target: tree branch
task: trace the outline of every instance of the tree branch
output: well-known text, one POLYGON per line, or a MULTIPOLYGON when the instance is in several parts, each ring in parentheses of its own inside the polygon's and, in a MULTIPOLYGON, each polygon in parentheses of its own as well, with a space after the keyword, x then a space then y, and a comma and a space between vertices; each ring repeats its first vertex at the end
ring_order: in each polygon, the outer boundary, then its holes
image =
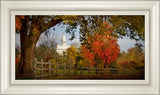
POLYGON ((43 25, 40 27, 41 33, 45 31, 45 30, 50 28, 50 27, 54 26, 59 23, 63 21, 62 19, 54 20, 52 18, 52 20, 48 22, 48 23, 43 25))

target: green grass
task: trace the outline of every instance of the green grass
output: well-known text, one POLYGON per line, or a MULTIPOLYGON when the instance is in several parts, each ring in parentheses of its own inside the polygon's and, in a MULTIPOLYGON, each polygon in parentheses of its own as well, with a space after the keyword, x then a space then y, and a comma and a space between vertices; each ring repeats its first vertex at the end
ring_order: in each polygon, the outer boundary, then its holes
POLYGON ((41 71, 36 71, 36 74, 41 74, 41 71))

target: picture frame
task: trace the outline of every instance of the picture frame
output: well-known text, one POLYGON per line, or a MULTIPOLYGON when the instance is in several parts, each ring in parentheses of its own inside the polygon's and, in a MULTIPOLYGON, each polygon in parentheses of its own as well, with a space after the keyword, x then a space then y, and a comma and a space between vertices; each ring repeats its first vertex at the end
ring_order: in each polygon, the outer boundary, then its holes
POLYGON ((1 16, 0 49, 0 61, 1 59, 0 66, 0 94, 59 94, 109 94, 107 95, 114 94, 151 94, 149 95, 159 94, 159 61, 160 47, 159 21, 160 23, 159 16, 159 6, 160 2, 158 0, 152 1, 133 1, 127 0, 129 1, 1 1, 1 16), (145 58, 145 80, 15 80, 15 15, 44 15, 42 14, 53 15, 53 14, 66 15, 64 14, 71 15, 75 14, 79 15, 88 14, 94 15, 98 14, 105 15, 103 14, 112 15, 145 15, 145 53, 146 51, 145 58))

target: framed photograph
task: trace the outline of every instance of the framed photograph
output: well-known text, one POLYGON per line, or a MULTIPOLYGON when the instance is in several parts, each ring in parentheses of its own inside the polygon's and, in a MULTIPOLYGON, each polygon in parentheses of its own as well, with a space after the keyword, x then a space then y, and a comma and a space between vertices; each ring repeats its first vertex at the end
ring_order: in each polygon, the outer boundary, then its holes
POLYGON ((1 16, 0 49, 0 69, 0 94, 28 94, 72 94, 98 94, 96 95, 105 94, 109 95, 112 94, 129 94, 127 95, 136 94, 140 94, 159 95, 159 67, 160 41, 159 26, 160 21, 159 17, 160 1, 133 1, 127 0, 129 1, 1 1, 1 16))

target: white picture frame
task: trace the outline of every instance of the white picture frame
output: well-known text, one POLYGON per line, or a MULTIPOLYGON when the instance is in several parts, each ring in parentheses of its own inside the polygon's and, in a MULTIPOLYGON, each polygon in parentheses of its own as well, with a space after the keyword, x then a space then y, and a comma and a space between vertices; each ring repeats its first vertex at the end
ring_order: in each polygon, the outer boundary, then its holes
POLYGON ((1 1, 1 21, 0 44, 0 85, 0 94, 41 94, 88 94, 120 94, 148 94, 150 95, 159 94, 159 61, 160 48, 159 46, 160 44, 159 21, 160 23, 159 16, 160 1, 131 1, 127 1, 1 1), (52 15, 56 14, 63 15, 68 15, 75 14, 79 15, 88 14, 94 15, 99 14, 104 15, 145 15, 145 80, 15 80, 15 21, 15 15, 44 15, 42 14, 52 15))

